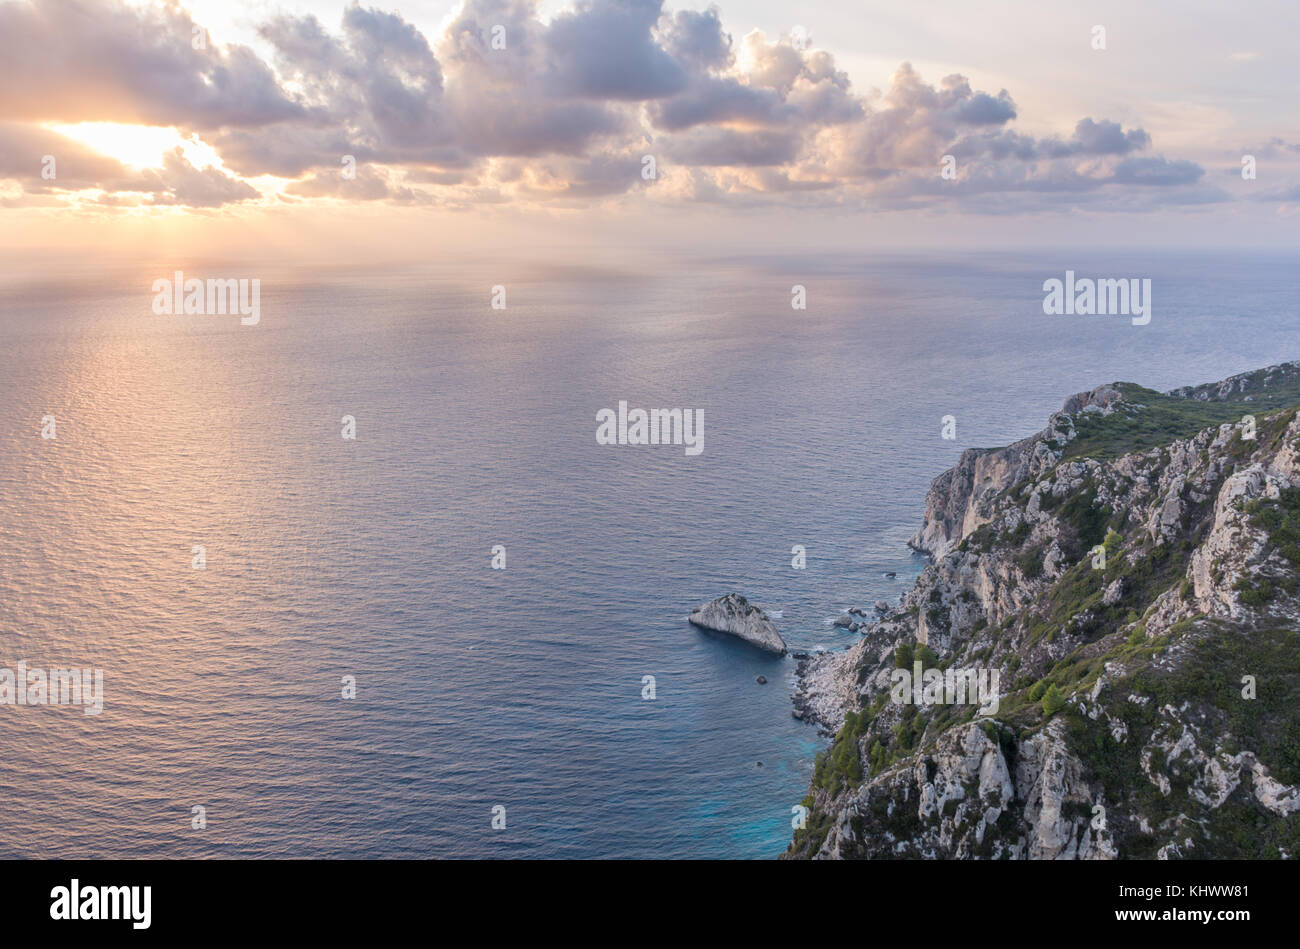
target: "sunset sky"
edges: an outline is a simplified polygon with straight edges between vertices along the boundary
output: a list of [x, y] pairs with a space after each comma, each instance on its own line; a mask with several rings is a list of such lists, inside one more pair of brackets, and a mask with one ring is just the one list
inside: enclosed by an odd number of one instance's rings
[[[424, 0], [394, 4], [228, 2], [124, 3], [118, 0], [0, 0], [0, 246], [13, 252], [174, 245], [193, 252], [270, 253], [394, 254], [427, 247], [685, 242], [738, 248], [792, 242], [813, 246], [1082, 244], [1125, 241], [1293, 247], [1300, 223], [1299, 6], [1289, 0], [1242, 5], [1192, 2], [876, 2], [744, 0], [666, 5], [658, 0]], [[1242, 180], [1244, 155], [1255, 156], [1257, 178]], [[1096, 26], [1105, 28], [1105, 49], [1094, 49]], [[947, 154], [955, 177], [940, 175]]]

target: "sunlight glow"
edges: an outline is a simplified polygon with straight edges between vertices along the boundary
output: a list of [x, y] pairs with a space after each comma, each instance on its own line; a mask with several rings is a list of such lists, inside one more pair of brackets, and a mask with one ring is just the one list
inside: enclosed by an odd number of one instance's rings
[[197, 167], [205, 167], [216, 163], [216, 155], [210, 147], [197, 140], [186, 140], [174, 127], [157, 127], [106, 122], [85, 122], [73, 124], [48, 124], [47, 128], [83, 144], [97, 152], [136, 168], [159, 168], [163, 166], [163, 156], [177, 147], [181, 148], [186, 158]]

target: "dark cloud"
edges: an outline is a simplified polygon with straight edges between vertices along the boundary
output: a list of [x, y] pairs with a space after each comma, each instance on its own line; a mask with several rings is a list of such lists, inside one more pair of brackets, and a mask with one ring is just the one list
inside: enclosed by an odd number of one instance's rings
[[702, 166], [783, 166], [795, 161], [800, 149], [801, 139], [784, 131], [764, 130], [749, 132], [729, 128], [703, 127], [671, 140], [668, 147], [668, 155], [672, 160], [682, 164]]
[[963, 160], [984, 157], [996, 162], [1012, 159], [1022, 162], [1032, 161], [1041, 157], [1037, 141], [1031, 137], [1009, 130], [1004, 129], [996, 132], [982, 132], [965, 135], [958, 139], [946, 153]]
[[1150, 143], [1149, 135], [1143, 129], [1133, 129], [1125, 132], [1119, 124], [1108, 120], [1095, 121], [1090, 118], [1084, 118], [1077, 123], [1074, 135], [1069, 141], [1048, 140], [1043, 143], [1041, 150], [1048, 157], [1066, 157], [1074, 155], [1124, 155], [1146, 148]]
[[719, 10], [715, 5], [703, 12], [680, 11], [664, 20], [661, 27], [661, 35], [664, 48], [687, 71], [700, 71], [722, 69], [731, 65], [734, 59], [731, 36], [723, 31]]
[[672, 95], [684, 88], [688, 77], [682, 64], [656, 42], [653, 32], [662, 12], [662, 0], [578, 0], [576, 11], [556, 17], [547, 34], [547, 44], [551, 57], [550, 80], [561, 94], [604, 100], [641, 101]]
[[263, 130], [228, 129], [211, 136], [211, 143], [222, 156], [225, 165], [240, 174], [249, 176], [268, 175], [291, 178], [297, 177], [312, 169], [328, 165], [339, 166], [344, 156], [351, 155], [358, 163], [371, 161], [379, 157], [379, 152], [343, 127], [321, 128], [282, 123]]
[[956, 119], [963, 124], [982, 126], [987, 125], [1001, 125], [1016, 117], [1015, 106], [1005, 88], [996, 98], [986, 93], [977, 93], [962, 103], [956, 110]]
[[1159, 156], [1133, 157], [1124, 159], [1115, 169], [1111, 180], [1121, 184], [1157, 185], [1162, 186], [1194, 183], [1204, 175], [1204, 169], [1194, 162], [1183, 160], [1171, 161]]
[[652, 109], [654, 126], [667, 131], [678, 131], [698, 125], [740, 121], [764, 123], [778, 121], [784, 103], [776, 91], [745, 85], [734, 79], [706, 76], [699, 80], [689, 92], [672, 98]]
[[[792, 135], [804, 135], [816, 127], [861, 119], [863, 112], [862, 103], [852, 95], [847, 75], [835, 69], [831, 58], [822, 52], [803, 53], [786, 44], [766, 44], [751, 37], [747, 47], [756, 68], [745, 76], [717, 75], [702, 70], [692, 74], [684, 92], [651, 105], [648, 111], [653, 125], [662, 131], [676, 132], [702, 125], [762, 125], [788, 128]], [[726, 47], [730, 49], [730, 37], [726, 37]], [[709, 20], [711, 30], [717, 20]]]
[[1119, 124], [1108, 120], [1095, 121], [1085, 117], [1077, 123], [1074, 135], [1068, 141], [1052, 138], [1039, 141], [1009, 130], [976, 133], [962, 137], [948, 153], [963, 157], [983, 156], [995, 160], [1011, 158], [1022, 161], [1067, 158], [1081, 156], [1120, 156], [1144, 149], [1150, 144], [1150, 136], [1142, 129], [1124, 130]]

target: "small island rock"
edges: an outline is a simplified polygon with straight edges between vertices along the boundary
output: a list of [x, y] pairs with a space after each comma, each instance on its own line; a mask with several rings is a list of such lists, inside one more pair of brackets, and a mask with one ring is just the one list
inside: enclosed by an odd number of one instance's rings
[[730, 593], [699, 606], [687, 618], [692, 624], [709, 630], [731, 634], [759, 648], [779, 655], [787, 653], [787, 646], [764, 611], [748, 602], [746, 598], [736, 593]]

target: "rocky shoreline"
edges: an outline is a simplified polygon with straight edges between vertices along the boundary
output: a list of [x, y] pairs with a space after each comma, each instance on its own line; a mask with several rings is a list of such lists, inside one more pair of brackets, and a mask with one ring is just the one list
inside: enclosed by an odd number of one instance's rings
[[[843, 615], [860, 617], [863, 622], [847, 625], [837, 619], [833, 625], [860, 634], [862, 638], [845, 649], [791, 654], [797, 663], [795, 687], [791, 697], [794, 717], [817, 727], [823, 737], [832, 737], [843, 724], [847, 713], [857, 707], [859, 697], [857, 670], [864, 656], [885, 626], [893, 620], [900, 604], [891, 605], [879, 599], [874, 604], [874, 618], [863, 608], [851, 607]], [[892, 579], [895, 573], [885, 574]]]
[[793, 654], [796, 661], [796, 686], [792, 698], [795, 718], [816, 726], [823, 737], [832, 737], [843, 724], [846, 712], [851, 708], [856, 695], [849, 656], [857, 646], [844, 651]]

